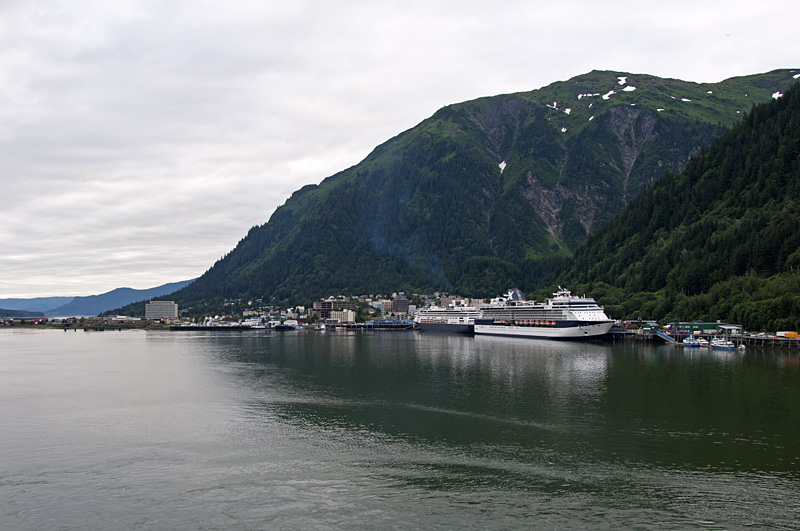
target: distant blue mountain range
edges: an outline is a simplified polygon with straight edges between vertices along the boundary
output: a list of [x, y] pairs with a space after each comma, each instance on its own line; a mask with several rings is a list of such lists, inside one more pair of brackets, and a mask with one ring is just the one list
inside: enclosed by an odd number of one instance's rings
[[25, 299], [16, 298], [0, 299], [0, 308], [7, 310], [16, 310], [26, 312], [42, 312], [47, 316], [93, 316], [109, 310], [152, 298], [170, 294], [184, 287], [195, 280], [194, 279], [166, 284], [153, 288], [140, 290], [129, 288], [118, 288], [103, 294], [97, 295], [74, 297], [44, 297]]
[[0, 308], [8, 310], [15, 310], [31, 312], [44, 312], [62, 306], [71, 302], [76, 297], [40, 297], [27, 299], [21, 298], [16, 298], [0, 299]]

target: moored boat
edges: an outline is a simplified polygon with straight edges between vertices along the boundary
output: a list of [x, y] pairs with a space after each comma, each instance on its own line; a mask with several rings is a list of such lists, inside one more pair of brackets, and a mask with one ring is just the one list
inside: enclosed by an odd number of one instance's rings
[[731, 351], [736, 350], [735, 344], [731, 341], [727, 339], [723, 338], [718, 338], [714, 337], [710, 344], [712, 349], [721, 350], [727, 350]]
[[414, 318], [415, 325], [422, 331], [467, 334], [473, 333], [474, 329], [474, 319], [480, 316], [480, 312], [477, 308], [470, 306], [458, 306], [453, 305], [446, 307], [441, 307], [433, 306], [418, 311]]
[[698, 348], [700, 347], [700, 343], [698, 338], [689, 337], [685, 337], [682, 342], [684, 346], [684, 347], [691, 348]]
[[560, 287], [552, 298], [543, 303], [526, 300], [520, 290], [516, 289], [510, 291], [504, 296], [492, 299], [490, 303], [480, 307], [481, 316], [475, 319], [474, 334], [485, 335], [494, 335], [549, 339], [584, 339], [600, 337], [608, 333], [614, 322], [606, 316], [602, 308], [591, 298], [573, 296], [570, 291]]
[[709, 342], [705, 338], [699, 337], [693, 337], [689, 336], [691, 337], [684, 338], [682, 342], [684, 346], [690, 348], [709, 347]]
[[275, 325], [274, 325], [273, 329], [276, 331], [292, 331], [303, 330], [303, 328], [297, 321], [293, 320], [287, 320], [283, 322]]

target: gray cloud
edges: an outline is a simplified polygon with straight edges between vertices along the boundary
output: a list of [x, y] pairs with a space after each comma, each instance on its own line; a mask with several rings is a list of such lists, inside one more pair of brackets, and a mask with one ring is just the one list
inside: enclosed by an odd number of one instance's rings
[[423, 120], [441, 106], [483, 96], [529, 90], [597, 68], [649, 73], [705, 82], [798, 65], [794, 32], [800, 9], [794, 2], [761, 1], [756, 12], [745, 2], [674, 2], [654, 8], [639, 2], [574, 0], [562, 2], [500, 1], [306, 2], [70, 1], [46, 0], [38, 2], [3, 2], [0, 9], [0, 206], [4, 215], [0, 231], [0, 297], [92, 294], [124, 285], [141, 288], [197, 276], [232, 248], [252, 225], [264, 223], [291, 192], [359, 162], [376, 145]]

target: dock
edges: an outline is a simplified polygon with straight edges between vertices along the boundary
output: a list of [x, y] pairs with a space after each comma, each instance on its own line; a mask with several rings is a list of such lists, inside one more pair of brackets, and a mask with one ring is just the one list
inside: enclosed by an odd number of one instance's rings
[[414, 330], [414, 324], [410, 322], [384, 323], [366, 322], [368, 323], [348, 323], [344, 324], [328, 325], [329, 328], [333, 328], [339, 330], [384, 331], [391, 331]]
[[[730, 340], [737, 346], [772, 348], [781, 349], [800, 349], [800, 338], [791, 338], [771, 336], [757, 336], [745, 334], [737, 335], [726, 335], [725, 338]], [[612, 329], [605, 337], [609, 340], [630, 340], [648, 342], [653, 342], [657, 341], [678, 346], [682, 346], [682, 342], [686, 335], [669, 334], [662, 332], [652, 332], [640, 333], [618, 329], [616, 330]], [[691, 337], [698, 337], [703, 338], [710, 342], [714, 337], [721, 337], [721, 334], [696, 334]]]

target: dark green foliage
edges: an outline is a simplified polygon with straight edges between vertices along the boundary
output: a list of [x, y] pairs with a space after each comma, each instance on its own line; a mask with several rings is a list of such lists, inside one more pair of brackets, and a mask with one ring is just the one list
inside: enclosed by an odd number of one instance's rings
[[517, 285], [520, 277], [520, 272], [516, 265], [497, 258], [485, 257], [474, 257], [465, 261], [457, 274], [455, 288], [456, 292], [468, 297], [485, 298], [506, 292], [510, 286]]
[[555, 287], [558, 280], [571, 263], [571, 257], [568, 255], [557, 255], [548, 257], [535, 259], [527, 259], [522, 261], [520, 267], [520, 283], [514, 285], [519, 285], [522, 290], [527, 293], [539, 289], [543, 286], [550, 286]]
[[[767, 101], [774, 90], [784, 90], [795, 81], [786, 70], [706, 85], [612, 72], [595, 72], [531, 92], [485, 98], [443, 108], [417, 126], [380, 145], [360, 164], [298, 191], [274, 212], [268, 223], [251, 229], [239, 245], [175, 298], [185, 308], [208, 308], [209, 301], [240, 298], [302, 302], [333, 294], [456, 289], [463, 293], [490, 297], [514, 285], [534, 287], [536, 280], [553, 278], [545, 266], [557, 265], [638, 193], [666, 171], [680, 171], [691, 157], [740, 116], [735, 111], [754, 100]], [[672, 278], [665, 269], [663, 278], [693, 290], [703, 289], [705, 280]], [[647, 290], [652, 282], [642, 272], [624, 272]], [[623, 92], [617, 77], [624, 76], [635, 91]], [[613, 89], [618, 92], [608, 99], [583, 93], [604, 94]], [[642, 251], [634, 241], [628, 252], [633, 256]]]
[[750, 329], [797, 328], [800, 323], [800, 280], [797, 273], [800, 262], [800, 88], [794, 87], [778, 100], [753, 108], [742, 122], [720, 137], [701, 155], [693, 159], [682, 173], [667, 175], [627, 205], [615, 219], [589, 238], [588, 244], [577, 252], [569, 272], [562, 278], [576, 284], [597, 287], [598, 283], [609, 286], [606, 301], [616, 317], [634, 317], [641, 312], [652, 318], [722, 320], [736, 322]]

